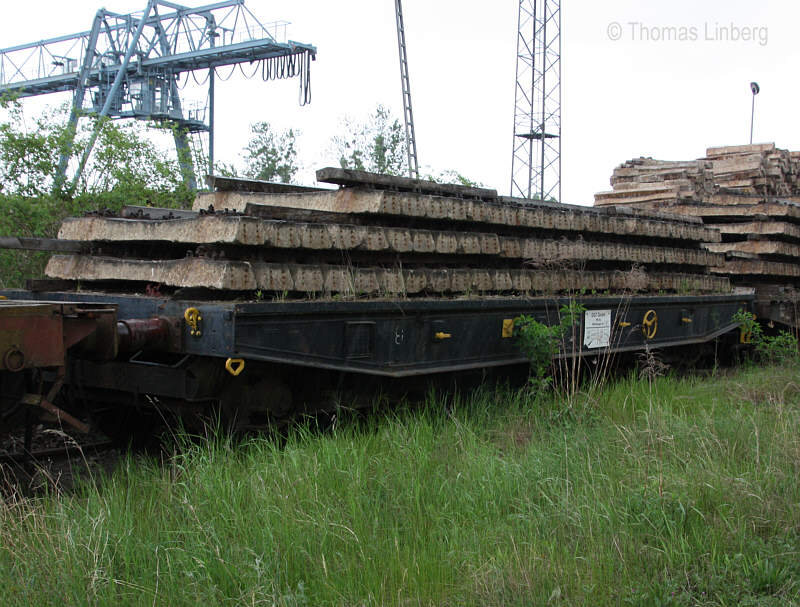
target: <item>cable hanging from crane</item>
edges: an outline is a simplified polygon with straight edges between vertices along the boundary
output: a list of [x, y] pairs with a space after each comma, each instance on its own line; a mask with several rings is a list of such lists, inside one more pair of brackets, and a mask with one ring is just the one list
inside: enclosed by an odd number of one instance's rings
[[232, 65], [231, 67], [231, 71], [229, 72], [228, 76], [223, 78], [220, 74], [219, 69], [220, 68], [216, 67], [212, 68], [214, 72], [215, 75], [219, 77], [220, 81], [224, 82], [228, 81], [232, 77], [236, 70], [236, 65]]
[[239, 69], [241, 73], [244, 78], [249, 80], [255, 77], [258, 72], [263, 67], [259, 64], [263, 62], [254, 62], [255, 64], [252, 73], [248, 75], [245, 71], [243, 64], [239, 64]]
[[[274, 57], [257, 61], [252, 73], [246, 74], [243, 64], [239, 64], [239, 70], [245, 78], [252, 79], [260, 70], [263, 81], [286, 79], [300, 76], [300, 106], [305, 105], [310, 102], [310, 68], [311, 54], [305, 51], [290, 55]], [[210, 70], [203, 79], [198, 79], [195, 70], [188, 73], [196, 86], [203, 86], [208, 82], [210, 75]], [[218, 67], [213, 68], [215, 74], [222, 82], [230, 80], [236, 70], [236, 65], [233, 65], [229, 74], [223, 78]], [[188, 76], [181, 85], [179, 73], [175, 78], [175, 83], [179, 90], [184, 90], [188, 83]]]
[[310, 75], [310, 64], [314, 57], [309, 52], [303, 52], [301, 56], [301, 60], [303, 63], [302, 72], [300, 76], [300, 91], [299, 102], [301, 106], [303, 106], [311, 102]]
[[294, 54], [273, 57], [266, 59], [262, 62], [262, 79], [266, 81], [290, 78], [300, 75], [300, 105], [303, 106], [310, 102], [310, 63], [312, 58], [311, 54], [304, 49]]

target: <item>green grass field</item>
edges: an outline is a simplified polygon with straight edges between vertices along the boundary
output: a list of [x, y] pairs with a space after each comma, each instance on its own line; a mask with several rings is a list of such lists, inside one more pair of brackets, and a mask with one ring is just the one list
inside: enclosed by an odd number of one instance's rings
[[92, 479], [72, 493], [26, 500], [8, 498], [0, 506], [0, 597], [8, 605], [800, 605], [800, 386], [797, 367], [750, 368], [710, 379], [621, 380], [590, 396], [536, 400], [520, 390], [483, 391], [459, 398], [432, 397], [424, 406], [337, 424], [330, 432], [297, 429], [283, 445], [260, 437], [234, 448], [221, 440], [192, 445], [163, 465], [131, 458], [107, 479]]

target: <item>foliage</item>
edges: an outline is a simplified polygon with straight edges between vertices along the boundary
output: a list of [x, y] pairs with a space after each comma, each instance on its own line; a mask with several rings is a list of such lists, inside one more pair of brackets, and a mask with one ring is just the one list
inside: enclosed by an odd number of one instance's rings
[[[348, 117], [344, 118], [343, 133], [332, 138], [333, 150], [342, 168], [360, 170], [376, 173], [397, 176], [407, 175], [409, 171], [408, 167], [406, 141], [404, 128], [400, 120], [394, 117], [389, 109], [379, 104], [366, 122], [360, 123]], [[473, 187], [486, 187], [482, 184], [473, 180], [454, 170], [446, 170], [437, 173], [429, 169], [421, 178], [429, 181]]]
[[230, 163], [218, 162], [214, 162], [214, 175], [226, 177], [231, 177], [235, 178], [240, 176], [239, 172], [236, 166]]
[[485, 187], [485, 185], [477, 181], [475, 181], [454, 170], [445, 170], [435, 175], [429, 172], [425, 177], [426, 180], [432, 181], [437, 183], [454, 184], [469, 187]]
[[754, 367], [718, 378], [654, 378], [652, 389], [632, 376], [608, 386], [597, 396], [597, 415], [590, 420], [554, 424], [546, 413], [561, 406], [559, 398], [533, 398], [530, 392], [491, 387], [468, 394], [432, 396], [423, 406], [340, 422], [328, 433], [294, 427], [280, 441], [258, 436], [237, 447], [222, 439], [192, 442], [172, 456], [126, 458], [109, 477], [94, 476], [73, 492], [52, 491], [38, 498], [0, 497], [0, 581], [4, 605], [288, 605], [688, 605], [797, 605], [800, 601], [800, 485], [797, 481], [797, 448], [800, 443], [800, 394], [793, 369]]
[[[192, 194], [185, 185], [178, 158], [168, 156], [146, 137], [144, 124], [135, 121], [125, 122], [100, 119], [98, 136], [87, 166], [74, 192], [61, 191], [55, 194], [62, 198], [87, 195], [99, 195], [103, 202], [151, 203], [160, 206], [183, 205], [190, 201]], [[68, 127], [67, 108], [48, 109], [29, 126], [20, 101], [7, 99], [0, 102], [8, 117], [0, 125], [0, 194], [42, 198], [52, 196], [61, 152], [68, 148], [72, 133]], [[97, 121], [83, 121], [81, 129], [75, 132], [70, 150], [73, 158], [81, 156]]]
[[530, 384], [538, 390], [545, 390], [551, 386], [551, 378], [547, 376], [551, 370], [553, 359], [564, 346], [568, 333], [575, 325], [579, 323], [582, 315], [586, 310], [585, 306], [574, 301], [559, 307], [559, 324], [548, 325], [537, 320], [533, 316], [522, 315], [514, 319], [514, 326], [518, 345], [525, 356], [530, 360], [531, 368]]
[[[161, 150], [145, 136], [143, 124], [102, 121], [93, 154], [75, 193], [53, 192], [60, 151], [66, 147], [68, 138], [67, 119], [65, 109], [47, 111], [29, 125], [19, 101], [4, 99], [0, 103], [8, 118], [0, 124], [0, 235], [36, 237], [55, 237], [63, 217], [101, 208], [117, 211], [124, 205], [135, 204], [169, 207], [188, 206], [195, 195], [184, 183], [178, 161], [165, 156]], [[45, 253], [5, 250], [0, 252], [0, 288], [20, 287], [26, 278], [41, 277], [47, 257]], [[72, 152], [78, 156], [85, 146], [88, 129], [76, 134]]]
[[[0, 195], [0, 235], [11, 235], [19, 237], [55, 237], [61, 220], [66, 215], [63, 201], [50, 197], [31, 199], [16, 195]], [[26, 279], [41, 277], [48, 257], [48, 253], [0, 249], [0, 288], [10, 288], [23, 286]]]
[[297, 131], [291, 129], [279, 132], [274, 131], [268, 122], [262, 121], [251, 125], [251, 131], [252, 137], [245, 148], [244, 155], [246, 163], [245, 174], [247, 178], [269, 181], [279, 181], [283, 183], [291, 183], [298, 170], [296, 143]]
[[54, 120], [47, 113], [37, 118], [30, 129], [27, 127], [22, 107], [18, 101], [4, 100], [0, 104], [9, 114], [9, 120], [0, 124], [0, 193], [8, 195], [33, 196], [40, 196], [48, 193], [59, 157], [59, 152], [64, 144], [65, 129], [56, 127]]
[[335, 136], [332, 141], [334, 150], [342, 168], [359, 170], [382, 174], [399, 176], [407, 173], [407, 161], [405, 133], [400, 121], [392, 116], [391, 111], [382, 105], [378, 105], [373, 115], [364, 123], [358, 123], [349, 118], [344, 119], [344, 134]]
[[92, 156], [93, 163], [82, 179], [81, 193], [93, 194], [111, 203], [118, 201], [124, 204], [151, 204], [155, 206], [185, 206], [191, 203], [194, 194], [186, 185], [177, 159], [167, 158], [145, 135], [141, 123], [123, 123], [103, 119]]
[[781, 330], [774, 336], [766, 335], [760, 323], [758, 323], [754, 314], [740, 309], [733, 317], [733, 321], [740, 324], [742, 334], [747, 342], [752, 343], [755, 351], [760, 360], [770, 363], [784, 364], [798, 361], [800, 354], [796, 337], [787, 331]]

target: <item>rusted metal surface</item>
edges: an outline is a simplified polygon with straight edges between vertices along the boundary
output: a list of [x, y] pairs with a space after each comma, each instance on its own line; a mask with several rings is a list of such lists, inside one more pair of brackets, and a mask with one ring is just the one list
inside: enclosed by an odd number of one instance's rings
[[94, 360], [113, 360], [120, 354], [130, 353], [145, 348], [174, 350], [179, 348], [180, 334], [180, 323], [177, 319], [163, 318], [129, 319], [118, 322], [116, 306], [103, 304], [40, 302], [0, 300], [0, 371], [20, 372], [26, 369], [54, 367], [62, 367], [65, 363], [67, 351], [72, 350]]
[[146, 349], [151, 350], [165, 349], [169, 344], [171, 323], [168, 318], [151, 318], [147, 319], [128, 319], [117, 322], [118, 353], [131, 353]]
[[33, 368], [59, 366], [64, 364], [66, 348], [64, 342], [63, 317], [60, 304], [30, 302], [0, 301], [0, 370], [15, 372]]
[[66, 349], [74, 348], [79, 351], [94, 358], [104, 360], [111, 360], [117, 356], [117, 345], [115, 332], [116, 320], [116, 306], [111, 305], [103, 306], [87, 306], [70, 304], [61, 309], [64, 317], [64, 343]]
[[53, 401], [60, 391], [63, 385], [64, 381], [65, 368], [62, 366], [58, 368], [56, 380], [52, 383], [46, 395], [28, 394], [23, 395], [21, 402], [25, 405], [37, 407], [53, 416], [59, 424], [64, 423], [72, 427], [77, 431], [85, 434], [90, 430], [89, 426], [54, 404]]
[[[5, 301], [0, 301], [0, 373], [19, 377], [12, 394], [3, 394], [4, 401], [0, 407], [0, 417], [9, 420], [16, 416], [21, 407], [37, 408], [41, 414], [67, 424], [80, 432], [88, 432], [89, 426], [53, 403], [62, 388], [68, 351], [80, 349], [98, 359], [113, 359], [116, 355], [116, 336], [113, 331], [116, 320], [116, 307], [107, 305], [48, 302]], [[32, 369], [56, 369], [56, 377], [45, 394], [28, 392], [33, 387], [42, 385], [41, 380], [33, 382]], [[30, 412], [24, 415], [30, 427]]]

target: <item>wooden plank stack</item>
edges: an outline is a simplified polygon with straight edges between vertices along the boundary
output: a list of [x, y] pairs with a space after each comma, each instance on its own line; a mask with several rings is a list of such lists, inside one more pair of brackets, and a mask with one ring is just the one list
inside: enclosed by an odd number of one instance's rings
[[[710, 270], [715, 274], [728, 277], [734, 286], [755, 288], [757, 293], [772, 297], [778, 292], [787, 293], [800, 288], [800, 153], [777, 148], [773, 143], [707, 148], [705, 157], [684, 163], [668, 162], [641, 158], [626, 162], [616, 168], [610, 180], [614, 191], [596, 194], [595, 205], [601, 207], [611, 202], [643, 210], [654, 210], [703, 219], [704, 224], [721, 232], [721, 241], [703, 245], [707, 250], [724, 255], [724, 262]], [[699, 168], [692, 173], [694, 177], [677, 185], [666, 167], [673, 166], [703, 167], [703, 177]], [[670, 188], [670, 195], [648, 198], [638, 195], [639, 191], [658, 187]]]
[[198, 194], [192, 212], [128, 207], [119, 218], [96, 215], [64, 220], [58, 238], [86, 242], [89, 251], [52, 256], [45, 272], [52, 278], [80, 281], [84, 288], [137, 291], [147, 288], [168, 292], [184, 289], [206, 290], [211, 297], [225, 290], [238, 296], [351, 297], [459, 296], [478, 294], [526, 295], [591, 292], [663, 293], [727, 293], [731, 288], [728, 280], [709, 271], [722, 263], [722, 254], [702, 248], [701, 242], [720, 242], [719, 232], [705, 227], [699, 219], [683, 219], [662, 213], [621, 207], [594, 208], [500, 198], [495, 191], [335, 169], [317, 171], [318, 181], [340, 185], [340, 189], [290, 188], [240, 181], [216, 180], [216, 191]]

